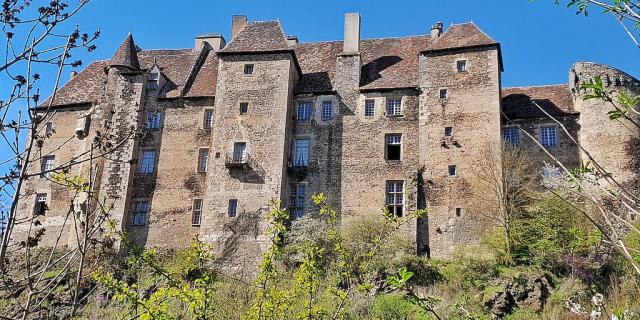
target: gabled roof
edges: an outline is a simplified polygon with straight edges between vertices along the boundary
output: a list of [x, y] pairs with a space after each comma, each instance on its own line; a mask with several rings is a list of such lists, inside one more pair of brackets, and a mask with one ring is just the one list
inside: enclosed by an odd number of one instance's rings
[[137, 54], [137, 47], [136, 47], [131, 33], [129, 33], [125, 39], [119, 47], [109, 63], [110, 66], [122, 66], [130, 68], [135, 70], [139, 70], [140, 66]]
[[502, 108], [505, 113], [510, 119], [548, 117], [531, 102], [534, 101], [548, 113], [553, 116], [577, 115], [579, 113], [574, 106], [572, 94], [568, 84], [560, 84], [556, 85], [502, 88]]
[[279, 21], [261, 21], [259, 22], [249, 22], [235, 35], [221, 52], [225, 53], [238, 52], [258, 52], [275, 51], [290, 50], [282, 28]]
[[491, 45], [497, 44], [498, 43], [481, 30], [472, 22], [466, 22], [468, 23], [455, 24], [451, 25], [440, 37], [436, 39], [430, 47], [426, 51], [436, 51], [468, 47], [473, 47]]

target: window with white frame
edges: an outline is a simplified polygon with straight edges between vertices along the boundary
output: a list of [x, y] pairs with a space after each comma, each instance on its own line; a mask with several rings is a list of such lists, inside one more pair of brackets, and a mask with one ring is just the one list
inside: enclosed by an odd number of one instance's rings
[[312, 110], [312, 102], [308, 101], [304, 101], [306, 102], [301, 102], [298, 104], [297, 115], [297, 119], [300, 120], [308, 120], [311, 118]]
[[156, 129], [160, 128], [161, 124], [162, 114], [162, 112], [157, 110], [155, 111], [147, 111], [147, 129]]
[[247, 102], [241, 102], [240, 105], [240, 114], [244, 114], [248, 113], [249, 103]]
[[330, 101], [324, 101], [322, 102], [321, 117], [323, 119], [331, 119], [333, 116], [333, 105], [332, 101], [328, 100]]
[[244, 70], [243, 70], [245, 75], [250, 75], [254, 73], [254, 65], [252, 64], [245, 64], [244, 66]]
[[39, 193], [35, 195], [37, 196], [36, 197], [33, 215], [36, 216], [41, 215], [45, 215], [46, 211], [47, 209], [48, 211], [47, 203], [47, 199], [48, 197], [46, 193]]
[[233, 159], [232, 159], [234, 163], [243, 163], [247, 161], [246, 150], [246, 143], [244, 142], [236, 142], [234, 143], [233, 154]]
[[228, 217], [236, 217], [237, 215], [238, 204], [238, 200], [236, 199], [231, 199], [229, 200], [228, 209]]
[[155, 168], [156, 151], [149, 150], [147, 151], [143, 151], [141, 155], [140, 166], [140, 173], [143, 174], [151, 174], [154, 172]]
[[458, 176], [457, 175], [457, 166], [455, 165], [449, 165], [448, 168], [448, 175], [452, 177]]
[[401, 160], [402, 138], [402, 134], [390, 134], [385, 136], [385, 142], [386, 148], [385, 152], [386, 160], [391, 161], [397, 161]]
[[394, 180], [386, 182], [386, 206], [390, 214], [400, 217], [403, 215], [404, 191], [404, 181], [397, 181]]
[[439, 90], [439, 98], [442, 99], [448, 99], [448, 89], [444, 88]]
[[209, 153], [209, 149], [207, 148], [201, 148], [203, 149], [199, 149], [197, 171], [202, 173], [206, 172], [208, 167]]
[[556, 147], [557, 145], [557, 128], [554, 126], [544, 126], [540, 128], [540, 141], [543, 146], [548, 147]]
[[365, 102], [364, 115], [367, 117], [373, 117], [375, 113], [375, 100], [373, 99], [366, 99]]
[[195, 199], [193, 200], [192, 211], [192, 225], [195, 226], [200, 226], [201, 222], [202, 214], [203, 200], [201, 199]]
[[213, 125], [213, 110], [209, 109], [206, 109], [204, 112], [203, 128], [206, 129], [211, 129]]
[[456, 63], [456, 67], [458, 72], [466, 72], [467, 70], [467, 61], [465, 60], [458, 60]]
[[55, 155], [47, 155], [42, 158], [41, 164], [41, 168], [42, 176], [43, 176], [50, 179], [52, 171], [55, 167]]
[[131, 220], [131, 224], [134, 225], [146, 225], [147, 223], [148, 214], [149, 210], [149, 205], [148, 201], [134, 201], [132, 211]]
[[308, 166], [309, 162], [310, 144], [310, 139], [294, 139], [294, 152], [293, 165], [297, 167], [304, 167]]
[[159, 89], [159, 73], [153, 72], [148, 74], [148, 78], [147, 87], [148, 90], [155, 90]]
[[519, 144], [519, 129], [516, 127], [505, 127], [507, 128], [503, 128], [503, 137], [504, 141], [514, 146]]
[[387, 98], [387, 116], [400, 116], [402, 115], [402, 111], [401, 98]]
[[301, 183], [297, 183], [292, 185], [289, 205], [289, 209], [294, 219], [302, 218], [304, 216], [305, 196], [305, 191], [306, 185]]

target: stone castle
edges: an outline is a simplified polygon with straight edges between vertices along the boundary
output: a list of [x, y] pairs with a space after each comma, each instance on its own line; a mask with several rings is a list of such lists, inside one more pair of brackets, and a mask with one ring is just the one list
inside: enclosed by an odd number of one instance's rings
[[[111, 216], [134, 243], [159, 248], [186, 248], [195, 236], [212, 244], [226, 258], [255, 265], [266, 243], [262, 236], [264, 226], [263, 211], [270, 199], [279, 200], [295, 220], [318, 212], [311, 200], [312, 193], [324, 192], [335, 209], [345, 216], [377, 214], [385, 207], [398, 216], [420, 208], [429, 208], [429, 215], [404, 228], [419, 254], [448, 257], [457, 245], [478, 243], [477, 219], [469, 207], [471, 173], [488, 146], [507, 142], [524, 148], [537, 163], [552, 161], [535, 142], [522, 135], [528, 131], [556, 157], [571, 167], [581, 164], [581, 152], [556, 122], [532, 104], [532, 100], [557, 119], [614, 174], [635, 178], [633, 150], [621, 155], [618, 146], [630, 144], [632, 137], [605, 116], [609, 108], [593, 100], [583, 101], [579, 83], [602, 75], [606, 85], [640, 93], [640, 82], [632, 76], [608, 66], [579, 62], [571, 68], [567, 84], [509, 88], [501, 87], [502, 57], [500, 44], [471, 23], [453, 24], [445, 30], [440, 22], [428, 34], [396, 38], [360, 39], [360, 14], [346, 13], [343, 41], [305, 43], [285, 34], [279, 21], [248, 21], [246, 16], [233, 16], [230, 41], [219, 34], [196, 36], [194, 49], [141, 50], [129, 34], [111, 60], [93, 62], [61, 88], [52, 102], [52, 112], [45, 130], [52, 132], [42, 148], [40, 169], [45, 171], [70, 160], [86, 157], [96, 136], [108, 137], [117, 151], [93, 162], [96, 169], [93, 186], [112, 204]], [[46, 231], [42, 243], [53, 243], [61, 231], [61, 244], [75, 244], [74, 226], [67, 217], [72, 191], [49, 180], [46, 172], [41, 178], [30, 179], [20, 215], [38, 215]], [[72, 175], [88, 175], [89, 163], [69, 167]]]

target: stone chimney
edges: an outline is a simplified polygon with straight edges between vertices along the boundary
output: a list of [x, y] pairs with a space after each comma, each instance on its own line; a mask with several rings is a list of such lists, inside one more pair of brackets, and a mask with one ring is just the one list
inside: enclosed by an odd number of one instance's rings
[[74, 70], [70, 72], [70, 75], [69, 79], [73, 79], [78, 73], [78, 72]]
[[243, 15], [233, 15], [232, 18], [232, 24], [231, 39], [233, 39], [236, 34], [247, 24], [247, 16]]
[[297, 36], [293, 35], [289, 35], [285, 38], [287, 38], [287, 42], [289, 46], [293, 46], [299, 43]]
[[436, 24], [431, 27], [431, 38], [436, 39], [440, 37], [440, 36], [443, 32], [443, 23], [440, 21], [439, 20]]
[[360, 23], [361, 21], [359, 13], [355, 12], [356, 13], [346, 13], [345, 16], [344, 37], [343, 46], [343, 54], [355, 54], [359, 53], [360, 35]]
[[220, 34], [206, 34], [202, 35], [197, 35], [195, 38], [195, 44], [194, 51], [200, 51], [204, 43], [208, 43], [214, 51], [218, 51], [222, 49], [226, 44], [224, 37]]

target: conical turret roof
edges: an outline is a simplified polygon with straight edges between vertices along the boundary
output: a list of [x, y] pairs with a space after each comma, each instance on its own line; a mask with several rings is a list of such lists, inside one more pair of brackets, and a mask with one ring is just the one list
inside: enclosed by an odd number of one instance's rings
[[140, 68], [139, 62], [137, 54], [137, 49], [132, 36], [130, 32], [126, 38], [119, 47], [110, 62], [109, 66], [121, 66], [128, 67], [132, 69], [139, 70]]

